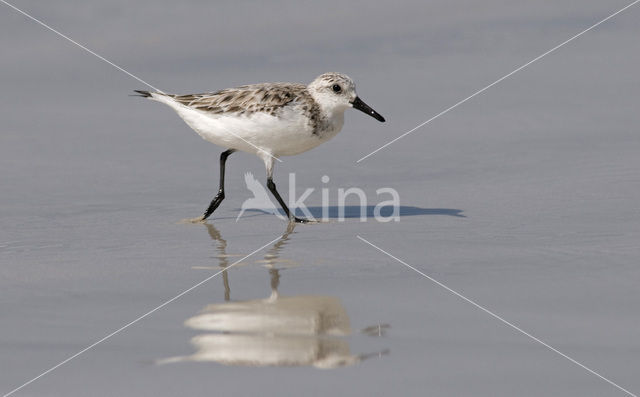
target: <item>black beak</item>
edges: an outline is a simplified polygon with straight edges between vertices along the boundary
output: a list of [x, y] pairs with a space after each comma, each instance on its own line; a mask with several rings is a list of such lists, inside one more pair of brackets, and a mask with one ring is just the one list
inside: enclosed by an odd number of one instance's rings
[[353, 108], [357, 109], [367, 114], [381, 122], [385, 122], [385, 119], [378, 113], [361, 100], [358, 96], [351, 103]]

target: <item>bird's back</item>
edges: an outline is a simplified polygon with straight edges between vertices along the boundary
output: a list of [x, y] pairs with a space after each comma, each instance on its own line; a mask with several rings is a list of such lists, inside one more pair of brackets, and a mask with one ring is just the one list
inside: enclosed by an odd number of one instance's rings
[[186, 106], [212, 114], [229, 114], [250, 115], [257, 112], [275, 115], [286, 106], [295, 101], [302, 102], [314, 102], [304, 85], [292, 83], [261, 83], [226, 89], [215, 92], [181, 95], [167, 95], [176, 101]]

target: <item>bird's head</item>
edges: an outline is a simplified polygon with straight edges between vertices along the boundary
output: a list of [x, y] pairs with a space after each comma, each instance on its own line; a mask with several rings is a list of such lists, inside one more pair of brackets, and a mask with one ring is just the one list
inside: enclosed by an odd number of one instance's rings
[[361, 111], [384, 123], [384, 118], [365, 103], [357, 96], [355, 84], [351, 78], [343, 74], [337, 73], [324, 73], [318, 77], [308, 85], [309, 92], [320, 106], [324, 110], [332, 113], [336, 111], [344, 112], [347, 108], [352, 107]]

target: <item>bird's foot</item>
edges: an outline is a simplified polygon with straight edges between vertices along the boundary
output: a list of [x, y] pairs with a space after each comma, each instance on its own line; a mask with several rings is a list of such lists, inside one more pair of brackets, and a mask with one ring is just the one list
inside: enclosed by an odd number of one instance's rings
[[203, 215], [198, 217], [194, 218], [188, 218], [184, 219], [179, 223], [205, 223], [206, 220]]
[[290, 222], [294, 223], [309, 224], [313, 223], [317, 223], [319, 222], [314, 219], [300, 218], [295, 216], [291, 218], [290, 217]]

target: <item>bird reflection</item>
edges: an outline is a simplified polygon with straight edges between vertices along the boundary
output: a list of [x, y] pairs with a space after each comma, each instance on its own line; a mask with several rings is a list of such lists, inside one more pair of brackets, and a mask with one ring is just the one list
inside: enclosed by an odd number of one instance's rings
[[[260, 262], [268, 269], [271, 291], [270, 296], [264, 299], [237, 301], [232, 301], [228, 271], [222, 272], [224, 289], [224, 303], [209, 304], [198, 314], [186, 320], [185, 326], [203, 333], [192, 338], [191, 342], [197, 351], [191, 355], [162, 359], [160, 363], [195, 361], [200, 362], [215, 362], [227, 365], [248, 366], [310, 366], [325, 369], [354, 365], [368, 358], [380, 356], [388, 351], [357, 355], [351, 353], [346, 336], [351, 333], [350, 321], [346, 311], [339, 299], [329, 296], [300, 295], [296, 296], [281, 296], [278, 291], [281, 269], [298, 265], [293, 261], [280, 258], [281, 252], [294, 233], [295, 223], [290, 223], [284, 234], [267, 252]], [[229, 266], [229, 256], [226, 251], [227, 243], [213, 225], [206, 224], [208, 232], [217, 247], [219, 266], [225, 268]], [[380, 330], [376, 336], [381, 336], [388, 325], [375, 325], [364, 329], [363, 333], [374, 336], [370, 329]]]

